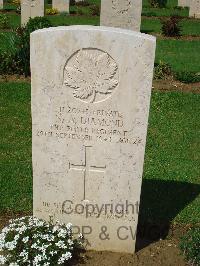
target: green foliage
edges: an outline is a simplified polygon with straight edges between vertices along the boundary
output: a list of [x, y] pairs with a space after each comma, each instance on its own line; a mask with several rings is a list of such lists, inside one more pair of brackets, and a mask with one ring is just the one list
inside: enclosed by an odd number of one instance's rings
[[97, 5], [92, 5], [90, 8], [91, 15], [96, 16], [100, 16], [100, 7]]
[[152, 11], [147, 11], [149, 12], [142, 12], [142, 16], [152, 17], [156, 17], [156, 13]]
[[157, 79], [164, 79], [168, 76], [171, 75], [172, 71], [171, 73], [171, 67], [169, 66], [170, 65], [160, 60], [159, 63], [156, 63], [154, 69], [154, 78]]
[[77, 7], [76, 13], [81, 16], [85, 14], [84, 13], [83, 10], [79, 7]]
[[70, 10], [70, 14], [75, 15], [83, 16], [84, 14], [83, 8], [79, 6], [74, 6], [73, 10]]
[[74, 0], [70, 0], [70, 6], [75, 6], [76, 5], [76, 1]]
[[31, 33], [36, 30], [50, 27], [53, 25], [51, 23], [47, 18], [43, 17], [37, 17], [33, 18], [30, 18], [30, 19], [27, 24], [25, 28], [26, 32], [30, 34]]
[[5, 29], [9, 28], [9, 21], [8, 16], [4, 14], [0, 14], [0, 29]]
[[162, 26], [162, 31], [163, 35], [170, 37], [177, 37], [181, 35], [181, 26], [179, 25], [179, 21], [180, 21], [178, 17], [174, 16], [171, 17], [166, 19], [161, 20]]
[[160, 7], [158, 8], [162, 8], [166, 7], [167, 3], [167, 0], [149, 0], [149, 3], [151, 7], [155, 8]]
[[55, 8], [50, 8], [45, 10], [46, 15], [53, 15], [58, 14], [58, 10]]
[[7, 49], [5, 50], [1, 50], [0, 53], [0, 75], [6, 74], [10, 74], [17, 73], [22, 74], [22, 71], [20, 65], [19, 53], [18, 55], [19, 50], [17, 46], [19, 41], [18, 37], [16, 33], [10, 34], [4, 34], [2, 32], [0, 37], [5, 41], [7, 45]]
[[158, 7], [162, 8], [166, 7], [167, 4], [167, 0], [157, 0], [158, 4]]
[[[154, 12], [155, 16], [157, 16], [161, 17], [166, 16], [171, 16], [175, 14], [173, 13], [177, 13], [179, 16], [183, 16], [188, 18], [189, 14], [189, 12], [188, 8], [186, 8], [176, 9], [177, 3], [179, 1], [175, 0], [169, 0], [162, 2], [160, 2], [160, 6], [158, 5], [158, 1], [156, 0], [143, 0], [143, 14], [146, 15], [152, 14], [152, 16]], [[151, 6], [151, 2], [153, 2], [152, 4]], [[162, 6], [165, 5], [166, 3], [166, 6]]]
[[15, 30], [13, 30], [13, 34], [5, 35], [7, 34], [2, 34], [2, 38], [6, 38], [5, 39], [7, 43], [10, 48], [5, 50], [6, 51], [0, 51], [0, 74], [23, 74], [26, 76], [30, 75], [30, 34], [34, 31], [39, 29], [46, 28], [51, 26], [51, 24], [46, 18], [42, 17], [37, 17], [32, 19], [30, 19], [26, 26], [27, 27], [20, 27]]
[[21, 14], [21, 5], [17, 7], [16, 12], [16, 13]]
[[151, 7], [156, 8], [158, 7], [158, 3], [157, 0], [149, 0], [149, 3]]
[[190, 264], [195, 266], [200, 265], [200, 228], [199, 226], [195, 228], [192, 228], [185, 236], [181, 238], [180, 244], [180, 248], [183, 253], [186, 257]]
[[[68, 12], [64, 11], [63, 11], [59, 13], [61, 17], [62, 16], [65, 17], [70, 15]], [[59, 26], [63, 25], [61, 24], [63, 23], [59, 24]]]
[[171, 66], [167, 63], [161, 60], [157, 63], [155, 63], [154, 70], [154, 79], [158, 80], [161, 79], [165, 79], [169, 76], [172, 75], [178, 80], [184, 83], [193, 83], [200, 82], [200, 73], [184, 71], [178, 71], [176, 72], [172, 71]]
[[175, 75], [176, 79], [184, 83], [191, 83], [200, 82], [200, 73], [191, 72], [185, 71], [181, 71], [183, 72], [176, 72]]
[[85, 6], [83, 7], [88, 6], [91, 4], [86, 0], [83, 0], [85, 1], [76, 2], [76, 6]]

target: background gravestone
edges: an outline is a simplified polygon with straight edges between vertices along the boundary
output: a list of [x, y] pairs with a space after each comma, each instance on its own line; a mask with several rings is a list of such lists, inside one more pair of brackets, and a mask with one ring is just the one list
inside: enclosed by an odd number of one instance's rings
[[132, 30], [136, 31], [140, 31], [141, 20], [142, 4], [142, 0], [101, 0], [101, 8], [100, 25], [102, 26], [106, 26], [123, 28]]
[[178, 6], [183, 7], [189, 7], [190, 5], [190, 1], [192, 0], [178, 0]]
[[[32, 136], [34, 195], [34, 215], [41, 218], [52, 221], [71, 222], [82, 232], [83, 228], [91, 231], [86, 237], [90, 244], [89, 249], [134, 252], [135, 246], [135, 235], [138, 218], [138, 208], [140, 197], [148, 118], [152, 81], [155, 50], [155, 38], [147, 35], [120, 29], [102, 27], [82, 26], [71, 26], [46, 29], [37, 31], [31, 34], [31, 62], [32, 84]], [[109, 234], [109, 239], [103, 240], [105, 227]]]
[[53, 8], [55, 8], [60, 12], [69, 12], [69, 0], [53, 0], [52, 3]]
[[3, 0], [0, 0], [0, 9], [3, 9]]
[[192, 17], [196, 18], [200, 18], [200, 0], [191, 0], [190, 7], [189, 16]]
[[25, 25], [31, 17], [32, 18], [37, 17], [37, 16], [41, 17], [44, 16], [44, 0], [22, 0], [21, 3], [21, 25]]

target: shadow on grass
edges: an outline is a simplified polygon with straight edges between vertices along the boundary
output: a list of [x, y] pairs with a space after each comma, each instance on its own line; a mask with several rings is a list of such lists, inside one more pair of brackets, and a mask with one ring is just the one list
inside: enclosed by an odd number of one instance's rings
[[154, 32], [153, 28], [152, 30], [141, 30], [141, 33], [149, 34], [153, 32]]
[[136, 250], [140, 250], [151, 243], [156, 241], [160, 239], [164, 239], [168, 236], [170, 229], [170, 225], [173, 219], [189, 204], [200, 194], [200, 185], [183, 182], [170, 181], [158, 180], [150, 180], [144, 179], [142, 187], [139, 218], [137, 237]]

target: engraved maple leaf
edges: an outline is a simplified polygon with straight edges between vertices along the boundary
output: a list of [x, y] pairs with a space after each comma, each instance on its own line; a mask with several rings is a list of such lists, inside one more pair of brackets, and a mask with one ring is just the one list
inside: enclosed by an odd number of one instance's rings
[[94, 102], [96, 97], [97, 93], [103, 94], [107, 94], [111, 93], [113, 89], [117, 86], [118, 82], [114, 77], [117, 71], [117, 65], [114, 61], [108, 54], [103, 52], [99, 55], [95, 55], [94, 53], [87, 51], [82, 50], [78, 52], [78, 53], [72, 65], [68, 65], [65, 67], [65, 71], [64, 84], [74, 89], [73, 93], [74, 97], [81, 99], [88, 99], [89, 97], [89, 102]]
[[131, 4], [130, 0], [124, 0], [126, 1], [122, 0], [112, 0], [113, 8], [118, 12], [116, 13], [120, 13], [122, 14], [128, 11], [129, 8]]

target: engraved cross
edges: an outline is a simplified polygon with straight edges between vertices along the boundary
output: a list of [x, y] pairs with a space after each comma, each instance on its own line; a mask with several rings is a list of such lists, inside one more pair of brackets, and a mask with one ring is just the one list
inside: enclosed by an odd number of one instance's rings
[[84, 175], [84, 185], [83, 200], [87, 199], [86, 198], [86, 185], [87, 179], [90, 174], [90, 172], [100, 172], [104, 173], [106, 168], [106, 166], [98, 166], [92, 165], [90, 164], [91, 158], [91, 150], [92, 146], [84, 146], [85, 148], [85, 160], [84, 164], [80, 165], [73, 164], [69, 163], [69, 169], [72, 170], [78, 171], [82, 171]]

